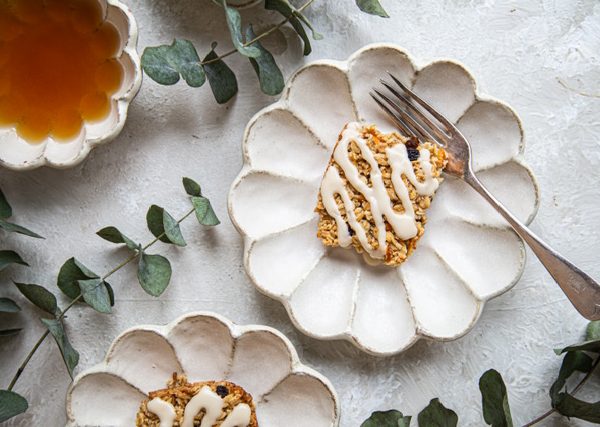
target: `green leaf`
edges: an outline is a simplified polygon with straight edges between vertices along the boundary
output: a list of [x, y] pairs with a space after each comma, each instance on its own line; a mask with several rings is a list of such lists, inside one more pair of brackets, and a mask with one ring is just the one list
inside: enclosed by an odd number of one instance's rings
[[1, 189], [0, 190], [0, 218], [4, 218], [2, 219], [8, 218], [12, 216], [12, 209], [9, 203]]
[[[215, 51], [216, 43], [212, 43], [212, 49], [203, 61], [207, 77], [212, 91], [217, 103], [222, 104], [230, 100], [238, 91], [237, 81], [234, 73], [221, 59], [217, 60], [218, 56]], [[212, 61], [214, 62], [206, 63], [208, 61]]]
[[73, 369], [77, 366], [79, 359], [79, 354], [71, 345], [66, 334], [62, 321], [55, 319], [46, 319], [42, 318], [41, 320], [46, 326], [51, 334], [54, 338], [58, 346], [70, 376], [73, 378]]
[[227, 0], [222, 0], [222, 5], [225, 11], [226, 15], [227, 24], [231, 34], [232, 41], [234, 46], [242, 55], [253, 58], [257, 57], [262, 53], [254, 45], [250, 46], [245, 46], [242, 33], [241, 22], [241, 16], [238, 10], [227, 5]]
[[593, 359], [582, 351], [571, 351], [566, 354], [564, 358], [557, 378], [550, 388], [550, 395], [553, 405], [557, 404], [559, 394], [565, 385], [568, 378], [576, 372], [587, 373], [592, 369], [593, 363]]
[[195, 212], [197, 219], [200, 224], [208, 226], [214, 226], [220, 224], [220, 222], [215, 213], [212, 207], [210, 202], [207, 198], [203, 197], [192, 197], [191, 199]]
[[43, 239], [43, 237], [36, 233], [22, 226], [12, 223], [0, 219], [0, 228], [8, 232], [12, 232], [17, 233], [31, 237]]
[[8, 329], [0, 330], [0, 337], [12, 336], [17, 334], [23, 329], [21, 328], [17, 328], [13, 329]]
[[290, 4], [288, 0], [265, 0], [265, 8], [268, 10], [274, 10], [278, 12], [283, 16], [288, 19], [290, 23], [298, 35], [303, 40], [304, 46], [304, 55], [308, 56], [312, 51], [311, 43], [301, 22], [294, 13], [297, 10]]
[[52, 315], [56, 315], [59, 311], [56, 298], [53, 294], [44, 287], [34, 284], [27, 284], [14, 282], [14, 283], [21, 293], [33, 304], [44, 311]]
[[201, 187], [198, 183], [191, 179], [186, 177], [184, 177], [182, 181], [183, 181], [183, 185], [185, 190], [188, 195], [193, 196], [200, 196], [202, 195], [201, 191]]
[[598, 424], [600, 423], [600, 402], [591, 403], [580, 400], [567, 393], [560, 393], [557, 398], [557, 404], [553, 407], [561, 414], [570, 418], [576, 418]]
[[481, 392], [483, 412], [485, 422], [493, 427], [512, 427], [513, 425], [506, 387], [501, 375], [496, 370], [490, 369], [483, 374], [479, 381], [479, 387]]
[[142, 67], [146, 74], [159, 84], [166, 85], [172, 85], [178, 82], [181, 76], [190, 87], [200, 87], [206, 82], [206, 75], [200, 63], [200, 59], [194, 46], [189, 40], [175, 39], [171, 45], [163, 45], [155, 47], [148, 47], [144, 50], [141, 61]]
[[[259, 79], [261, 89], [265, 94], [274, 95], [280, 94], [284, 87], [284, 78], [271, 53], [262, 46], [259, 41], [254, 44], [260, 50], [260, 54], [258, 57], [249, 59]], [[253, 39], [255, 35], [251, 26], [248, 26], [246, 33], [246, 39]]]
[[67, 260], [62, 266], [59, 272], [57, 280], [57, 285], [63, 293], [72, 299], [77, 298], [81, 292], [78, 282], [80, 280], [98, 278], [99, 276], [90, 270], [73, 257]]
[[428, 406], [419, 413], [418, 420], [419, 427], [456, 427], [458, 423], [458, 417], [455, 412], [443, 406], [437, 398], [431, 400]]
[[28, 403], [26, 399], [20, 395], [14, 392], [6, 390], [0, 390], [0, 423], [1, 423], [20, 414], [25, 412], [28, 408]]
[[21, 309], [16, 302], [9, 298], [0, 298], [0, 313], [15, 313], [20, 311]]
[[586, 341], [600, 340], [600, 320], [595, 320], [597, 321], [592, 321], [588, 323], [586, 330]]
[[22, 259], [20, 255], [13, 251], [9, 250], [2, 250], [0, 253], [0, 271], [4, 270], [8, 266], [11, 264], [18, 264], [28, 266], [28, 264]]
[[133, 250], [137, 250], [138, 246], [135, 242], [122, 233], [114, 226], [110, 226], [99, 230], [96, 234], [105, 240], [114, 243], [119, 244], [124, 243], [129, 249]]
[[111, 300], [109, 292], [104, 281], [100, 278], [93, 278], [95, 279], [79, 280], [78, 282], [84, 301], [97, 311], [101, 313], [111, 313]]
[[394, 410], [390, 410], [388, 411], [381, 411], [373, 412], [371, 416], [360, 425], [360, 427], [410, 427], [411, 417], [409, 416], [404, 416], [400, 411]]
[[138, 279], [140, 284], [145, 291], [156, 298], [162, 294], [169, 284], [172, 272], [170, 262], [165, 257], [158, 255], [149, 255], [143, 252], [142, 251], [140, 258], [138, 269]]
[[149, 209], [146, 216], [147, 222], [147, 226], [153, 235], [163, 242], [180, 246], [186, 246], [186, 243], [181, 232], [179, 225], [175, 219], [165, 210], [161, 207], [153, 204]]
[[367, 13], [372, 15], [376, 15], [381, 17], [388, 18], [389, 16], [380, 3], [379, 0], [356, 0], [356, 3], [360, 10]]
[[106, 288], [109, 295], [109, 299], [110, 305], [111, 307], [115, 305], [115, 298], [114, 291], [112, 287], [108, 282], [104, 282], [104, 284]]
[[562, 349], [554, 349], [555, 353], [558, 355], [571, 351], [579, 350], [592, 352], [596, 353], [600, 353], [600, 340], [589, 340], [591, 341], [586, 341], [582, 343], [569, 346]]

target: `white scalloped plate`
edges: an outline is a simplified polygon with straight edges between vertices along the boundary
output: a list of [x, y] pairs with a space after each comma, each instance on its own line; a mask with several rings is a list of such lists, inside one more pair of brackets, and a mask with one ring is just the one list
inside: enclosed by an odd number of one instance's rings
[[25, 170], [34, 169], [45, 165], [56, 168], [67, 168], [75, 166], [85, 159], [93, 147], [112, 141], [121, 131], [125, 122], [129, 105], [137, 93], [141, 84], [142, 76], [139, 56], [136, 51], [138, 35], [137, 24], [129, 8], [117, 0], [98, 0], [106, 11], [106, 20], [114, 25], [119, 32], [121, 40], [121, 54], [117, 57], [124, 70], [124, 80], [120, 88], [111, 98], [111, 110], [107, 118], [99, 122], [85, 123], [82, 132], [72, 140], [64, 142], [58, 142], [50, 137], [38, 144], [31, 144], [19, 137], [14, 127], [10, 128], [0, 128], [0, 165], [15, 170]]
[[246, 128], [243, 144], [244, 166], [232, 185], [229, 196], [229, 214], [245, 242], [244, 261], [247, 272], [259, 291], [282, 302], [295, 325], [309, 336], [320, 339], [347, 339], [365, 351], [377, 355], [391, 355], [405, 350], [421, 337], [442, 341], [456, 339], [470, 330], [476, 322], [487, 300], [509, 290], [521, 276], [525, 262], [524, 244], [498, 214], [464, 182], [447, 177], [440, 187], [429, 210], [425, 233], [413, 255], [398, 269], [368, 266], [354, 251], [343, 249], [326, 249], [316, 237], [317, 216], [314, 212], [320, 182], [339, 132], [346, 122], [358, 119], [377, 124], [383, 130], [392, 129], [391, 124], [370, 98], [368, 92], [389, 70], [455, 123], [472, 144], [474, 166], [478, 175], [488, 188], [522, 220], [529, 223], [536, 213], [539, 197], [535, 177], [521, 159], [524, 147], [521, 121], [508, 105], [477, 92], [475, 80], [463, 65], [451, 60], [439, 60], [419, 66], [404, 50], [390, 44], [376, 44], [360, 49], [346, 61], [316, 61], [302, 68], [289, 80], [280, 100], [256, 114]]
[[173, 372], [185, 373], [191, 382], [214, 380], [229, 380], [241, 386], [253, 396], [259, 425], [263, 427], [335, 427], [339, 425], [340, 405], [332, 385], [325, 377], [302, 364], [291, 342], [277, 330], [263, 326], [252, 325], [240, 326], [214, 313], [198, 312], [187, 314], [165, 326], [139, 326], [125, 331], [113, 342], [103, 362], [83, 372], [76, 377], [67, 394], [67, 426], [133, 426], [140, 405], [150, 391], [164, 388]]

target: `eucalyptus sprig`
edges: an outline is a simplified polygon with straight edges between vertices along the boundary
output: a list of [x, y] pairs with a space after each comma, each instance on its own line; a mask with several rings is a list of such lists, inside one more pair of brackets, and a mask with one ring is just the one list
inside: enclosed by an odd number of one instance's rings
[[[113, 287], [106, 281], [113, 274], [137, 259], [137, 275], [140, 285], [145, 292], [155, 297], [160, 296], [169, 285], [172, 272], [171, 264], [167, 258], [161, 255], [148, 253], [148, 249], [159, 242], [181, 246], [187, 246], [180, 228], [180, 223], [193, 214], [201, 225], [210, 226], [218, 225], [219, 221], [209, 201], [202, 193], [200, 185], [189, 178], [183, 178], [183, 186], [190, 199], [191, 209], [177, 220], [162, 207], [153, 204], [149, 209], [146, 216], [147, 227], [155, 238], [144, 245], [138, 243], [113, 226], [106, 227], [96, 232], [100, 237], [115, 244], [124, 244], [131, 254], [115, 267], [101, 276], [95, 273], [74, 257], [69, 259], [62, 265], [57, 278], [57, 286], [70, 302], [61, 310], [56, 296], [46, 288], [36, 284], [14, 283], [20, 293], [44, 314], [40, 319], [46, 328], [17, 370], [6, 390], [0, 390], [0, 423], [28, 410], [28, 404], [26, 398], [12, 391], [33, 356], [48, 336], [52, 335], [59, 349], [68, 372], [71, 378], [79, 360], [79, 354], [70, 343], [64, 324], [65, 314], [78, 303], [84, 303], [100, 313], [110, 314], [115, 302]], [[0, 311], [11, 312], [19, 311], [19, 307], [14, 301], [3, 298], [0, 302]], [[0, 192], [0, 213], [6, 213], [7, 201]], [[11, 335], [10, 330], [0, 331], [0, 335]], [[20, 257], [13, 256], [13, 262], [22, 263]], [[0, 256], [0, 266], [8, 259]]]
[[[37, 238], [43, 238], [40, 235], [20, 225], [7, 221], [13, 214], [13, 210], [2, 190], [0, 190], [0, 228], [6, 232], [16, 233], [27, 236]], [[29, 266], [27, 262], [16, 252], [12, 250], [0, 250], [0, 272], [13, 265]], [[19, 305], [13, 300], [7, 297], [0, 297], [0, 313], [9, 314], [13, 314], [18, 313], [21, 309]], [[7, 328], [0, 324], [0, 338], [17, 334], [21, 331], [21, 328]]]
[[[600, 320], [588, 324], [585, 341], [555, 351], [557, 355], [565, 354], [557, 378], [552, 385], [549, 392], [551, 403], [551, 409], [529, 422], [522, 427], [531, 427], [544, 420], [555, 412], [570, 418], [577, 418], [600, 425], [600, 401], [594, 402], [589, 402], [576, 398], [575, 395], [591, 377], [600, 363]], [[491, 369], [483, 374], [478, 382], [482, 398], [482, 410], [485, 423], [493, 427], [513, 427], [513, 423], [508, 398], [507, 389], [500, 373], [495, 370]], [[453, 411], [443, 406], [437, 398], [431, 400], [428, 406], [418, 414], [418, 427], [456, 427], [458, 423], [458, 415]], [[375, 411], [369, 418], [362, 423], [360, 427], [410, 427], [412, 417], [403, 415], [399, 410]], [[575, 380], [578, 375], [580, 380], [573, 387], [569, 388], [568, 380]]]
[[[280, 94], [284, 87], [284, 77], [272, 55], [260, 41], [289, 23], [303, 43], [304, 47], [303, 53], [306, 57], [312, 52], [311, 41], [307, 34], [307, 30], [311, 33], [314, 40], [319, 40], [324, 37], [317, 32], [303, 12], [315, 1], [308, 0], [301, 6], [297, 8], [287, 0], [265, 0], [264, 9], [275, 11], [282, 16], [283, 20], [260, 34], [256, 35], [251, 24], [243, 28], [241, 13], [227, 4], [227, 0], [212, 0], [223, 8], [225, 13], [225, 22], [229, 30], [234, 48], [220, 55], [216, 53], [217, 42], [212, 42], [210, 52], [201, 60], [192, 42], [182, 39], [175, 39], [172, 44], [148, 47], [144, 50], [141, 61], [143, 70], [152, 79], [162, 85], [173, 85], [183, 78], [190, 87], [202, 87], [207, 79], [217, 103], [226, 103], [239, 91], [235, 74], [222, 59], [237, 53], [247, 57], [257, 75], [261, 89], [265, 94], [274, 95]], [[378, 0], [355, 0], [357, 5], [363, 12], [382, 17], [389, 17]]]

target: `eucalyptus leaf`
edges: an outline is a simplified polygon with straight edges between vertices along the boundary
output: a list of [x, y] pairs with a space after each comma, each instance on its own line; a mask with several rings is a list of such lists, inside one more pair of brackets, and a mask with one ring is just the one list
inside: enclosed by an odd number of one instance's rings
[[265, 0], [265, 8], [268, 10], [272, 10], [276, 11], [286, 18], [292, 26], [298, 35], [303, 40], [304, 46], [304, 50], [303, 54], [307, 57], [312, 51], [311, 43], [301, 22], [294, 13], [297, 10], [290, 4], [288, 0]]
[[592, 321], [588, 323], [586, 330], [586, 341], [600, 340], [600, 320], [595, 320], [597, 321]]
[[20, 395], [12, 391], [4, 390], [0, 390], [0, 423], [1, 423], [20, 414], [25, 412], [28, 408], [28, 403], [26, 399]]
[[600, 353], [600, 340], [589, 340], [591, 341], [586, 341], [582, 343], [573, 345], [560, 349], [556, 349], [555, 352], [558, 355], [571, 351], [579, 350], [592, 352], [596, 353]]
[[[241, 21], [241, 16], [238, 10], [227, 5], [227, 0], [222, 0], [222, 5], [225, 11], [227, 23], [231, 36], [234, 47], [243, 55], [248, 57], [255, 58], [261, 55], [260, 50], [255, 46], [246, 46], [243, 39]], [[251, 41], [251, 38], [247, 39]]]
[[16, 302], [9, 298], [0, 298], [0, 313], [15, 313], [20, 311], [21, 309]]
[[100, 278], [92, 278], [94, 279], [79, 280], [78, 282], [84, 301], [97, 311], [101, 313], [111, 313], [111, 300], [109, 292], [104, 281]]
[[198, 183], [190, 178], [186, 177], [185, 176], [182, 180], [184, 188], [187, 194], [191, 196], [202, 196], [201, 187]]
[[568, 378], [576, 372], [587, 373], [593, 368], [593, 359], [582, 351], [571, 351], [566, 354], [564, 358], [557, 378], [550, 388], [550, 396], [552, 400], [552, 404], [554, 405], [558, 404], [558, 395], [565, 385]]
[[[203, 61], [206, 74], [212, 91], [217, 103], [222, 104], [228, 102], [238, 91], [237, 81], [234, 73], [218, 56], [215, 51], [216, 47], [216, 43], [213, 42], [212, 49]], [[208, 63], [207, 61], [212, 61]]]
[[77, 298], [81, 293], [78, 281], [89, 279], [98, 278], [99, 276], [90, 270], [73, 257], [66, 261], [62, 266], [59, 272], [57, 280], [57, 285], [63, 293], [72, 299]]
[[220, 224], [220, 222], [215, 213], [212, 207], [210, 202], [207, 198], [203, 197], [192, 197], [191, 199], [195, 212], [197, 219], [200, 224], [208, 226], [214, 226]]
[[200, 63], [200, 59], [194, 46], [189, 40], [175, 39], [171, 45], [164, 45], [153, 47], [148, 47], [144, 50], [141, 61], [142, 67], [148, 76], [158, 83], [164, 85], [172, 85], [178, 82], [181, 76], [190, 87], [200, 87], [206, 82], [206, 75]]
[[4, 218], [2, 219], [8, 218], [12, 216], [12, 208], [9, 203], [1, 189], [0, 190], [0, 218]]
[[27, 284], [14, 282], [14, 283], [21, 293], [33, 304], [44, 311], [54, 316], [59, 313], [56, 297], [52, 293], [42, 286], [35, 284]]
[[379, 0], [356, 0], [356, 3], [360, 10], [369, 14], [376, 15], [381, 17], [388, 18], [389, 16], [380, 3]]
[[360, 425], [360, 427], [409, 427], [412, 417], [408, 416], [404, 416], [400, 411], [394, 410], [387, 411], [381, 411], [373, 412], [371, 416]]
[[54, 338], [59, 348], [65, 364], [68, 370], [70, 377], [73, 378], [73, 369], [77, 366], [79, 359], [79, 354], [72, 346], [69, 341], [65, 330], [61, 320], [53, 319], [46, 319], [42, 318], [41, 320], [46, 326], [51, 334]]
[[147, 226], [153, 235], [163, 242], [180, 246], [186, 246], [186, 243], [181, 232], [179, 225], [175, 219], [165, 210], [161, 207], [153, 204], [149, 209], [146, 216], [147, 222]]
[[483, 374], [478, 382], [482, 397], [483, 414], [485, 422], [493, 427], [512, 427], [513, 425], [506, 387], [501, 375], [495, 370], [491, 369]]
[[18, 334], [22, 329], [23, 328], [15, 328], [13, 329], [8, 329], [0, 330], [0, 337], [4, 337], [11, 336]]
[[168, 286], [171, 278], [172, 271], [170, 263], [166, 258], [160, 255], [150, 255], [142, 252], [140, 258], [138, 268], [138, 279], [141, 286], [145, 292], [155, 297], [160, 296]]
[[434, 398], [430, 402], [428, 406], [419, 413], [418, 420], [419, 427], [456, 427], [458, 423], [458, 417], [455, 412], [443, 406], [440, 402], [438, 398]]
[[27, 262], [24, 261], [19, 254], [14, 251], [10, 250], [0, 250], [0, 271], [4, 270], [8, 266], [12, 264], [18, 264], [28, 266]]
[[109, 299], [110, 305], [111, 307], [115, 305], [115, 298], [114, 291], [112, 287], [108, 282], [104, 282], [104, 284], [106, 288], [109, 295]]
[[137, 250], [138, 246], [134, 241], [129, 238], [115, 227], [114, 226], [110, 226], [99, 230], [96, 234], [105, 240], [114, 243], [119, 244], [123, 243], [131, 250]]
[[[259, 41], [254, 44], [260, 51], [260, 55], [257, 57], [249, 59], [259, 79], [261, 89], [265, 94], [274, 95], [280, 94], [284, 87], [284, 78], [271, 53], [262, 46]], [[246, 31], [246, 39], [252, 39], [256, 37], [251, 26], [249, 26]]]
[[560, 393], [557, 397], [557, 404], [552, 406], [561, 414], [567, 417], [581, 419], [590, 422], [598, 424], [600, 423], [600, 402], [589, 403], [579, 399], [567, 393]]
[[12, 232], [36, 238], [42, 239], [44, 238], [40, 235], [22, 226], [12, 223], [0, 219], [0, 228], [8, 232]]

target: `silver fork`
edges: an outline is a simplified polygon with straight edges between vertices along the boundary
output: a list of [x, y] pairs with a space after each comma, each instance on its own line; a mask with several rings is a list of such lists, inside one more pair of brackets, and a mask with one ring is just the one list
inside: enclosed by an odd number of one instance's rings
[[499, 202], [482, 184], [475, 175], [472, 167], [470, 144], [457, 128], [443, 116], [409, 89], [393, 75], [389, 74], [395, 85], [381, 79], [381, 84], [387, 89], [386, 93], [374, 88], [370, 95], [400, 129], [408, 136], [413, 136], [423, 141], [431, 141], [443, 146], [448, 156], [448, 163], [445, 170], [447, 174], [460, 178], [466, 182], [493, 206], [529, 246], [581, 315], [590, 320], [600, 320], [600, 285], [589, 276], [554, 250], [531, 231]]

